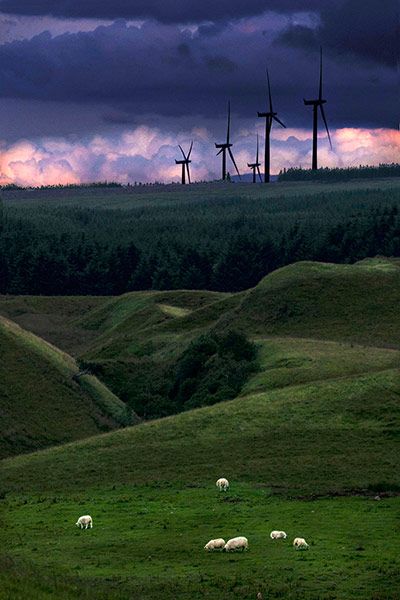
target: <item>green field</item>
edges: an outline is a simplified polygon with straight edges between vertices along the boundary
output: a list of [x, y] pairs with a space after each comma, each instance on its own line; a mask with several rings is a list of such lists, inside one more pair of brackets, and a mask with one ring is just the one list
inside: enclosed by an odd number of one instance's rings
[[[255, 597], [260, 590], [268, 598], [375, 598], [396, 599], [399, 591], [399, 560], [394, 539], [399, 503], [393, 499], [375, 501], [369, 498], [346, 498], [310, 501], [274, 499], [267, 490], [238, 483], [227, 496], [218, 496], [213, 486], [192, 488], [149, 486], [108, 487], [100, 493], [89, 490], [81, 494], [29, 496], [15, 496], [8, 510], [9, 519], [14, 522], [10, 549], [18, 566], [29, 560], [45, 577], [57, 572], [71, 579], [80, 578], [79, 590], [87, 589], [87, 598], [126, 598], [205, 598]], [[212, 537], [223, 535], [225, 539], [243, 532], [249, 537], [250, 550], [244, 554], [205, 553], [202, 546]], [[77, 512], [84, 512], [89, 506], [95, 523], [93, 530], [81, 531], [74, 527]], [[296, 552], [290, 544], [296, 534], [304, 535], [311, 543], [309, 552]], [[283, 526], [288, 532], [289, 540], [272, 542], [269, 538], [270, 530]], [[72, 597], [58, 589], [56, 598]], [[35, 577], [29, 583], [30, 594]], [[23, 579], [19, 587], [27, 584]]]
[[[379, 257], [350, 266], [302, 262], [272, 273], [251, 290], [235, 294], [178, 291], [168, 292], [136, 292], [109, 299], [59, 298], [56, 311], [50, 298], [1, 297], [0, 312], [98, 368], [98, 375], [116, 393], [129, 391], [132, 404], [141, 384], [143, 389], [173, 366], [192, 341], [208, 331], [242, 330], [257, 346], [257, 370], [251, 374], [235, 399], [1, 461], [1, 517], [0, 538], [7, 555], [1, 559], [0, 598], [77, 598], [100, 599], [255, 598], [260, 591], [264, 598], [350, 600], [397, 600], [400, 596], [400, 562], [398, 553], [400, 472], [399, 467], [400, 350], [399, 329], [400, 270], [398, 261]], [[213, 537], [248, 536], [250, 549], [244, 554], [206, 553], [202, 546]], [[73, 525], [80, 515], [90, 513], [94, 520], [94, 529], [81, 532]], [[311, 546], [307, 552], [295, 551], [291, 544], [295, 536], [305, 537]], [[232, 482], [228, 493], [218, 493], [214, 482], [222, 475]], [[271, 529], [285, 529], [288, 541], [270, 541]], [[69, 327], [75, 332], [76, 341], [71, 343]]]

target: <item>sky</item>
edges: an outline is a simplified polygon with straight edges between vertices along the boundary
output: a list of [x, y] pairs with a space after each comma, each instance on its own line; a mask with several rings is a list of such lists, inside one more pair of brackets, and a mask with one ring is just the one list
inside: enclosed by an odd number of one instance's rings
[[227, 100], [231, 100], [233, 150], [241, 173], [248, 172], [247, 162], [254, 162], [257, 132], [263, 145], [264, 126], [256, 111], [266, 110], [266, 67], [269, 71], [275, 110], [287, 128], [275, 125], [272, 134], [272, 172], [295, 166], [310, 167], [312, 112], [302, 100], [318, 96], [319, 47], [323, 47], [325, 108], [333, 144], [331, 151], [323, 127], [319, 132], [319, 162], [321, 166], [348, 166], [400, 161], [399, 1], [391, 0], [180, 0], [0, 0], [0, 184], [40, 185], [110, 180], [123, 182], [179, 181], [180, 175], [178, 143], [187, 149], [193, 139], [192, 180], [208, 180], [220, 177], [220, 157], [216, 157], [214, 142], [225, 141]]

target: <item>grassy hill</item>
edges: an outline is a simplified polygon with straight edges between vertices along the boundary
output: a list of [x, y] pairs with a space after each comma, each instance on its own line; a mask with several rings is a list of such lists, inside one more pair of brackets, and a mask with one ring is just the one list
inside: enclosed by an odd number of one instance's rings
[[277, 270], [263, 279], [255, 288], [236, 294], [224, 294], [197, 292], [135, 292], [105, 303], [78, 322], [82, 329], [97, 330], [97, 335], [84, 354], [91, 358], [121, 358], [147, 356], [161, 356], [166, 348], [169, 356], [179, 342], [211, 327], [239, 328], [249, 335], [284, 335], [346, 341], [374, 345], [400, 347], [400, 319], [397, 307], [400, 301], [400, 263], [396, 259], [376, 258], [362, 261], [353, 265], [302, 262]]
[[362, 261], [353, 265], [342, 265], [308, 262], [301, 262], [278, 270], [266, 277], [253, 289], [246, 294], [229, 322], [254, 334], [291, 335], [336, 340], [344, 340], [374, 345], [400, 346], [400, 318], [398, 308], [400, 301], [400, 263], [395, 260], [375, 258]]
[[[329, 378], [247, 395], [232, 401], [163, 419], [34, 454], [3, 461], [3, 484], [19, 490], [58, 491], [83, 488], [90, 480], [90, 487], [102, 486], [111, 479], [116, 484], [155, 483], [198, 484], [205, 485], [212, 474], [229, 473], [233, 479], [261, 484], [286, 496], [310, 494], [342, 493], [349, 490], [378, 486], [384, 482], [388, 489], [397, 490], [400, 485], [396, 464], [397, 426], [400, 386], [400, 370], [393, 368], [370, 374]], [[313, 476], [309, 478], [304, 471], [305, 463]]]
[[103, 384], [95, 377], [86, 375], [72, 379], [80, 371], [75, 360], [68, 355], [7, 319], [0, 317], [0, 401], [1, 415], [0, 456], [3, 457], [77, 439], [115, 428], [129, 422], [130, 418], [125, 405]]

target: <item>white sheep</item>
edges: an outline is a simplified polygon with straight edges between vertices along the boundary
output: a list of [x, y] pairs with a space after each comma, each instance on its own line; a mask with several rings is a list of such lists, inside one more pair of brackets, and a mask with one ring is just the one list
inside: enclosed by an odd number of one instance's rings
[[225, 478], [221, 478], [216, 481], [216, 486], [219, 490], [220, 491], [227, 491], [229, 487], [229, 481]]
[[93, 521], [91, 516], [89, 515], [84, 515], [80, 517], [76, 523], [76, 526], [80, 527], [82, 529], [92, 528], [93, 526]]
[[304, 538], [296, 537], [293, 542], [293, 546], [297, 549], [308, 549], [309, 547]]
[[221, 538], [217, 538], [219, 539], [213, 539], [208, 542], [203, 548], [207, 551], [211, 551], [223, 549], [225, 545], [225, 540]]
[[272, 540], [279, 539], [285, 539], [287, 538], [287, 534], [283, 531], [275, 530], [270, 533], [270, 537]]
[[230, 539], [224, 546], [224, 551], [228, 552], [242, 550], [242, 551], [247, 550], [248, 550], [248, 541], [246, 537], [241, 536]]

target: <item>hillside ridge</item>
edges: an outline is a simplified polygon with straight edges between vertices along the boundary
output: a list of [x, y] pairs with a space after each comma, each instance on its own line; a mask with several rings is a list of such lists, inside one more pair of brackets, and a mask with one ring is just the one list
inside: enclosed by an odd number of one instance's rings
[[[82, 373], [73, 358], [50, 343], [23, 329], [17, 324], [0, 316], [1, 360], [1, 398], [0, 403], [2, 411], [1, 427], [3, 441], [0, 447], [2, 456], [44, 445], [63, 442], [100, 431], [122, 426], [134, 422], [134, 416], [122, 401], [94, 376]], [[87, 418], [83, 420], [81, 415], [87, 412]]]

